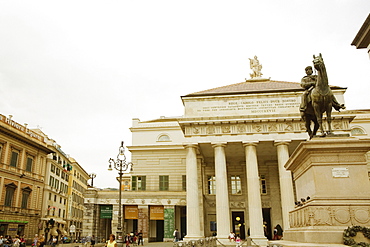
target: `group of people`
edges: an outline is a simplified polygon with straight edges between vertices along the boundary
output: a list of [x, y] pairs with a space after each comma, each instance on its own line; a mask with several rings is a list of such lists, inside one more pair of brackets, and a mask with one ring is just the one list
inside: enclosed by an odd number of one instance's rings
[[24, 247], [26, 246], [26, 242], [25, 237], [24, 235], [20, 237], [21, 236], [16, 235], [13, 239], [10, 235], [6, 235], [4, 236], [0, 236], [0, 246], [5, 247], [12, 247], [10, 246], [17, 247]]
[[[136, 245], [144, 245], [143, 234], [141, 230], [139, 231], [141, 232], [135, 232], [127, 233], [123, 240], [126, 245], [126, 247], [130, 247], [131, 244]], [[110, 234], [109, 239], [105, 244], [105, 247], [117, 247], [117, 245], [116, 238], [114, 234]]]
[[228, 238], [230, 242], [234, 242], [236, 243], [236, 247], [239, 247], [241, 243], [241, 239], [239, 235], [237, 235], [233, 232], [230, 232], [229, 236], [228, 237]]

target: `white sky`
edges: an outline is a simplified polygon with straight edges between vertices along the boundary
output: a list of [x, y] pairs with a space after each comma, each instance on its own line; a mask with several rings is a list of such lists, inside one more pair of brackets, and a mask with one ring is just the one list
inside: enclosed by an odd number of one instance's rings
[[347, 109], [370, 109], [370, 61], [365, 49], [358, 50], [350, 44], [370, 12], [370, 0], [321, 0], [305, 1], [297, 0], [233, 1], [203, 1], [149, 0], [145, 1], [109, 0], [93, 1], [89, 0], [57, 1], [6, 1], [0, 0], [0, 113], [6, 116], [13, 115], [13, 120], [21, 124], [28, 123], [30, 128], [41, 127], [42, 131], [61, 145], [64, 152], [73, 156], [88, 173], [98, 173], [93, 185], [103, 188], [119, 186], [115, 178], [119, 173], [107, 171], [109, 158], [116, 158], [121, 140], [125, 141], [125, 145], [131, 145], [131, 118], [148, 120], [164, 116], [179, 116], [184, 113], [180, 96], [212, 88], [241, 82], [250, 75], [249, 59], [256, 55], [263, 66], [262, 72], [264, 76], [276, 80], [298, 82], [305, 75], [304, 68], [312, 63], [312, 55], [322, 53], [326, 64], [330, 84], [349, 88], [345, 95]]

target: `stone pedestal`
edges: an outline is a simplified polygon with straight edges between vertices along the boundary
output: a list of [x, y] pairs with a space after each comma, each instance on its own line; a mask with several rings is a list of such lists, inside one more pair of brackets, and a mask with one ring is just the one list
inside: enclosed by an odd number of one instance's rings
[[351, 225], [369, 226], [370, 222], [370, 185], [365, 153], [370, 150], [370, 139], [342, 138], [327, 138], [315, 138], [309, 141], [301, 143], [286, 163], [285, 168], [292, 171], [296, 189], [297, 201], [304, 197], [302, 204], [298, 206], [290, 212], [289, 218], [290, 222], [290, 228], [284, 231], [284, 240], [299, 242], [314, 243], [343, 243], [343, 230]]

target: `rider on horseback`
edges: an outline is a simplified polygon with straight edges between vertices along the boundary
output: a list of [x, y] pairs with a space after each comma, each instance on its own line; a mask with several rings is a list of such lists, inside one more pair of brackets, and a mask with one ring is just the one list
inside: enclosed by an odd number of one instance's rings
[[[300, 111], [302, 119], [306, 118], [305, 117], [305, 112], [307, 108], [307, 106], [311, 101], [310, 94], [312, 90], [315, 86], [317, 79], [317, 75], [313, 75], [312, 76], [313, 72], [312, 66], [308, 66], [304, 69], [307, 75], [302, 78], [301, 83], [301, 87], [305, 89], [305, 91], [302, 95], [301, 103], [300, 107]], [[345, 109], [345, 108], [344, 104], [340, 104], [336, 99], [334, 95], [333, 94], [332, 101], [332, 105], [335, 110], [340, 111], [340, 109]]]

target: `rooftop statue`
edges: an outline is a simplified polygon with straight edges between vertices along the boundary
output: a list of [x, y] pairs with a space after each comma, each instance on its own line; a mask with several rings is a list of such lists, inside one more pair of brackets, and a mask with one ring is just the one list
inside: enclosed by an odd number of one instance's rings
[[[313, 71], [311, 66], [308, 66], [305, 68], [306, 74], [301, 81], [301, 85], [305, 90], [304, 94], [302, 95], [302, 99], [300, 107], [300, 110], [302, 118], [306, 123], [306, 129], [311, 139], [316, 133], [319, 127], [322, 133], [321, 136], [325, 136], [328, 134], [332, 134], [331, 123], [331, 113], [333, 108], [338, 111], [345, 108], [344, 104], [339, 104], [332, 92], [328, 83], [328, 78], [325, 65], [322, 56], [320, 52], [319, 56], [313, 56], [314, 60], [313, 61], [314, 66], [318, 73], [317, 75], [312, 75]], [[325, 132], [323, 128], [322, 117], [324, 112], [326, 112], [328, 127], [328, 131]], [[315, 129], [311, 130], [311, 122], [315, 123], [314, 124], [314, 128]]]
[[256, 55], [255, 57], [254, 55], [254, 59], [249, 58], [250, 62], [250, 68], [252, 69], [253, 73], [250, 74], [250, 75], [252, 79], [255, 78], [262, 78], [260, 77], [264, 74], [261, 73], [262, 66], [259, 62]]

